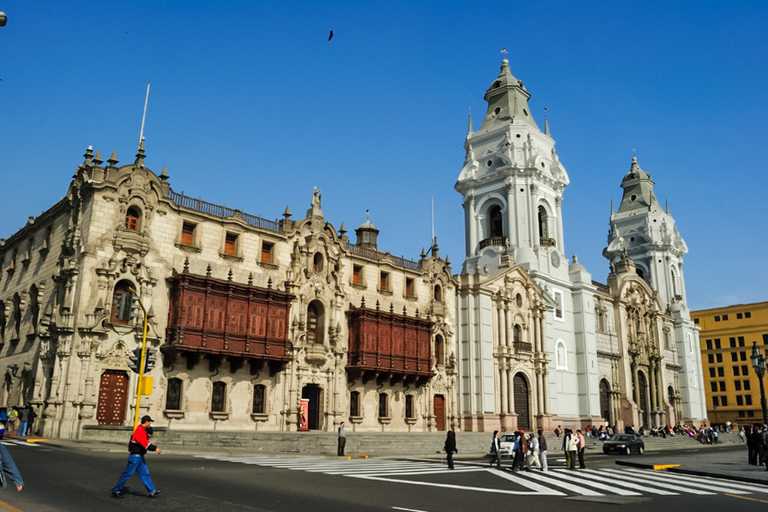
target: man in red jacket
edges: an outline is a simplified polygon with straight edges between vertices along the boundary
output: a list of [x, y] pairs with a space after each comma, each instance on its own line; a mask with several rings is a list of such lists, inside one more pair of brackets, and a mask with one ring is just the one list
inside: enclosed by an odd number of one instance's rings
[[156, 497], [162, 490], [155, 488], [151, 479], [149, 471], [144, 458], [147, 451], [155, 451], [159, 454], [161, 450], [151, 443], [150, 444], [148, 430], [151, 429], [151, 424], [153, 420], [150, 416], [146, 415], [141, 418], [141, 424], [137, 427], [132, 436], [129, 443], [129, 451], [130, 453], [127, 466], [112, 491], [112, 497], [119, 498], [123, 498], [124, 494], [122, 491], [123, 486], [130, 478], [134, 472], [138, 473], [140, 479], [147, 489], [150, 497]]

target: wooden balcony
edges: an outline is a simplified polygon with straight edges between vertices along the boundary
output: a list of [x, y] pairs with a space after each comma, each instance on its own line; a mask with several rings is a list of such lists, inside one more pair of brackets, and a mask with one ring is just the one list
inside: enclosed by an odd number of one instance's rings
[[226, 358], [235, 369], [245, 362], [250, 362], [252, 371], [257, 371], [264, 363], [268, 363], [272, 373], [280, 370], [290, 358], [288, 354], [288, 323], [290, 304], [294, 297], [286, 292], [184, 273], [175, 274], [168, 280], [170, 291], [169, 319], [166, 334], [166, 344], [160, 347], [165, 356], [164, 363], [169, 366], [178, 354], [187, 356], [187, 365], [191, 367], [202, 357], [208, 358], [212, 366]]
[[387, 381], [391, 384], [399, 382], [423, 385], [431, 378], [431, 333], [433, 322], [414, 316], [403, 315], [366, 308], [352, 308], [347, 313], [349, 329], [349, 347], [347, 370], [350, 380], [361, 379], [363, 383], [373, 380], [382, 383]]

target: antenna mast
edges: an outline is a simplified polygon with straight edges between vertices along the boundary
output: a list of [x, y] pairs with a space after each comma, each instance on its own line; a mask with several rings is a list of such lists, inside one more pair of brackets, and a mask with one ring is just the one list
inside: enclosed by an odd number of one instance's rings
[[150, 87], [150, 79], [148, 79], [148, 81], [146, 93], [142, 119], [140, 134], [140, 139], [139, 144], [143, 143], [144, 138], [143, 133], [145, 122], [147, 108], [148, 98]]

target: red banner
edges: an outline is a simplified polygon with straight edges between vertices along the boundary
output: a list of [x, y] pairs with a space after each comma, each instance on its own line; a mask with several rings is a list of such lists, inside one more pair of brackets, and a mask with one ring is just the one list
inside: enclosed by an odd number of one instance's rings
[[299, 431], [309, 431], [308, 423], [308, 419], [309, 399], [301, 399], [299, 411]]

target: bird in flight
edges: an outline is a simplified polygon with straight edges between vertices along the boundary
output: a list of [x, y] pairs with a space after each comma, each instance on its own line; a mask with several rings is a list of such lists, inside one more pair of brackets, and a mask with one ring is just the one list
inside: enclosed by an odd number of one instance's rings
[[329, 34], [328, 41], [332, 41], [330, 40], [332, 39], [334, 34], [333, 35], [333, 30], [331, 29]]

